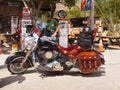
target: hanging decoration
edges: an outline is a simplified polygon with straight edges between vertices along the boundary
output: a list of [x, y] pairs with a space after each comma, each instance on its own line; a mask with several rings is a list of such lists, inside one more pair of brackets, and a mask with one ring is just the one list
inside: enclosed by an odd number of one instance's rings
[[91, 6], [92, 0], [80, 0], [80, 5], [81, 11], [86, 11], [91, 10]]

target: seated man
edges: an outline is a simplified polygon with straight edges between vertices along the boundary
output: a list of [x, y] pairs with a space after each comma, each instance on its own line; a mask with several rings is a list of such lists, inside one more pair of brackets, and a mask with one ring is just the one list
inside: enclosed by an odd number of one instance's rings
[[48, 13], [46, 16], [47, 21], [46, 25], [46, 29], [44, 31], [43, 29], [43, 34], [47, 36], [52, 36], [53, 34], [56, 35], [58, 30], [57, 29], [59, 23], [56, 19], [52, 18], [51, 17]]

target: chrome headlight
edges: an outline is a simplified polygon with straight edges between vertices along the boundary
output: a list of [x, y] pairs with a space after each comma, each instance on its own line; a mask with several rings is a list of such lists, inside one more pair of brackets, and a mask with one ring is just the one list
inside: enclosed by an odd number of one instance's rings
[[26, 37], [24, 43], [24, 44], [26, 48], [26, 49], [31, 50], [33, 49], [34, 45], [34, 39], [31, 37]]
[[36, 36], [35, 32], [31, 37], [31, 35], [26, 37], [24, 43], [24, 44], [26, 48], [26, 49], [31, 50], [32, 50], [36, 47], [38, 38], [40, 37]]

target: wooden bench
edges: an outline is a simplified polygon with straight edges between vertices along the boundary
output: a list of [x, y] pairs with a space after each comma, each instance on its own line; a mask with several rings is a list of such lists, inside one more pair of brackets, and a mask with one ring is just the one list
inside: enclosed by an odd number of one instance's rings
[[102, 38], [103, 44], [105, 48], [108, 48], [108, 45], [118, 45], [120, 48], [120, 37], [107, 36], [102, 36]]

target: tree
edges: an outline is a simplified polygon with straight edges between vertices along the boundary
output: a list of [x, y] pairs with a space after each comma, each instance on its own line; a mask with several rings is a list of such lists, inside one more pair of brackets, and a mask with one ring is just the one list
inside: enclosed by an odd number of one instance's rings
[[75, 5], [75, 1], [77, 0], [22, 0], [25, 6], [29, 8], [30, 9], [31, 7], [32, 11], [31, 18], [33, 22], [31, 23], [35, 24], [35, 23], [39, 16], [40, 18], [42, 9], [48, 8], [51, 12], [52, 16], [53, 15], [53, 11], [54, 13], [56, 7], [56, 3], [61, 2], [59, 3], [64, 3], [66, 5], [70, 8], [71, 6]]
[[65, 2], [69, 8], [69, 9], [73, 6], [75, 5], [76, 1], [77, 0], [65, 0]]
[[81, 12], [79, 7], [75, 6], [73, 6], [72, 8], [71, 6], [71, 10], [70, 8], [68, 12], [67, 10], [67, 18], [69, 21], [70, 18], [74, 18], [82, 16], [82, 12]]
[[[22, 0], [26, 8], [30, 9], [31, 11], [31, 17], [33, 25], [34, 25], [36, 21], [38, 18], [39, 16], [40, 18], [41, 13], [41, 9], [43, 6], [43, 5], [48, 7], [49, 9], [50, 4], [50, 0]], [[48, 5], [46, 4], [49, 3]]]
[[120, 6], [119, 3], [120, 5], [120, 0], [94, 0], [96, 1], [95, 6], [95, 15], [100, 16], [103, 20], [104, 18], [104, 22], [108, 24], [107, 25], [109, 29], [109, 30], [113, 31], [117, 30], [115, 31], [118, 31], [116, 27], [115, 29], [115, 25], [119, 22], [117, 21], [120, 20], [120, 8], [119, 10]]

